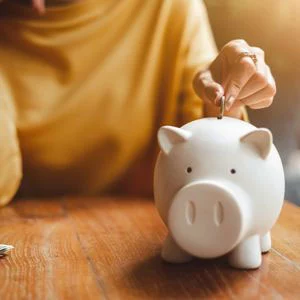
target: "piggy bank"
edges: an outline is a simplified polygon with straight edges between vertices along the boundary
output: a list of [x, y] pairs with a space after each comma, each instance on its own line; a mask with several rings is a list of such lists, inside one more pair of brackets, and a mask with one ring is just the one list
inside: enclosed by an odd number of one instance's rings
[[162, 219], [168, 228], [169, 232], [162, 249], [162, 258], [168, 262], [177, 263], [187, 262], [194, 257], [205, 258], [214, 258], [228, 254], [228, 261], [231, 266], [238, 268], [249, 269], [258, 268], [262, 261], [262, 253], [268, 252], [271, 247], [270, 230], [278, 218], [283, 204], [284, 194], [284, 174], [281, 159], [272, 141], [272, 134], [268, 129], [258, 128], [246, 122], [236, 119], [226, 117], [220, 120], [216, 118], [207, 118], [196, 120], [181, 127], [165, 126], [161, 127], [158, 132], [158, 141], [161, 149], [156, 163], [154, 175], [154, 189], [155, 203]]

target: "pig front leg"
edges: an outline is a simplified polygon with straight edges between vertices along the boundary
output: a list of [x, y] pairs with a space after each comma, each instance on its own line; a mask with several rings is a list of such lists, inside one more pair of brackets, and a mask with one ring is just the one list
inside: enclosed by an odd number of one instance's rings
[[261, 252], [264, 253], [268, 252], [271, 248], [272, 245], [270, 232], [267, 233], [263, 236], [260, 237], [260, 240]]
[[192, 260], [194, 258], [193, 257], [180, 248], [178, 246], [169, 233], [168, 235], [164, 242], [161, 254], [162, 258], [166, 261], [172, 263], [184, 263]]
[[259, 235], [255, 235], [248, 238], [243, 241], [238, 245], [234, 249], [229, 255], [229, 264], [233, 267], [241, 269], [254, 269], [258, 268], [261, 264], [262, 260], [261, 253], [260, 239]]

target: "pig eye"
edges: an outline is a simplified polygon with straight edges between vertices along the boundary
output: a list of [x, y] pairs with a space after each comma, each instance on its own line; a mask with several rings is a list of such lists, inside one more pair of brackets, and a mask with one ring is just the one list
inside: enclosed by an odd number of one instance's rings
[[234, 169], [232, 169], [230, 170], [231, 174], [235, 174], [236, 172], [236, 170]]
[[189, 166], [186, 170], [187, 173], [191, 173], [192, 172], [192, 168], [190, 167]]

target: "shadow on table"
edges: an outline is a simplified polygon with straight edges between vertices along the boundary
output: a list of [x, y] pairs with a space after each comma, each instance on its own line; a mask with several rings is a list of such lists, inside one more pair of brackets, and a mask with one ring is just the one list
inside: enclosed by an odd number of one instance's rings
[[212, 297], [226, 296], [230, 297], [243, 294], [248, 296], [253, 295], [257, 295], [259, 288], [259, 270], [249, 272], [244, 270], [236, 270], [229, 267], [225, 257], [215, 260], [200, 260], [196, 259], [189, 263], [177, 265], [163, 262], [158, 254], [138, 263], [131, 269], [127, 279], [133, 280], [134, 288], [139, 295], [143, 294], [147, 297], [152, 298], [170, 298], [183, 299], [189, 297], [205, 298]]

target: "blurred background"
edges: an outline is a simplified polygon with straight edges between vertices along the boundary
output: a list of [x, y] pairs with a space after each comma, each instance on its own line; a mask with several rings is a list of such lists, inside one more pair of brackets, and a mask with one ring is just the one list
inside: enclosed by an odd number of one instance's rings
[[271, 68], [277, 84], [277, 94], [271, 107], [260, 110], [249, 110], [249, 117], [254, 126], [270, 128], [274, 136], [274, 142], [278, 149], [282, 158], [285, 170], [286, 180], [286, 194], [285, 198], [300, 205], [300, 83], [300, 4], [299, 0], [217, 0], [203, 0], [206, 4], [217, 44], [220, 50], [231, 39], [245, 39], [250, 45], [262, 48], [265, 52], [267, 62]]

